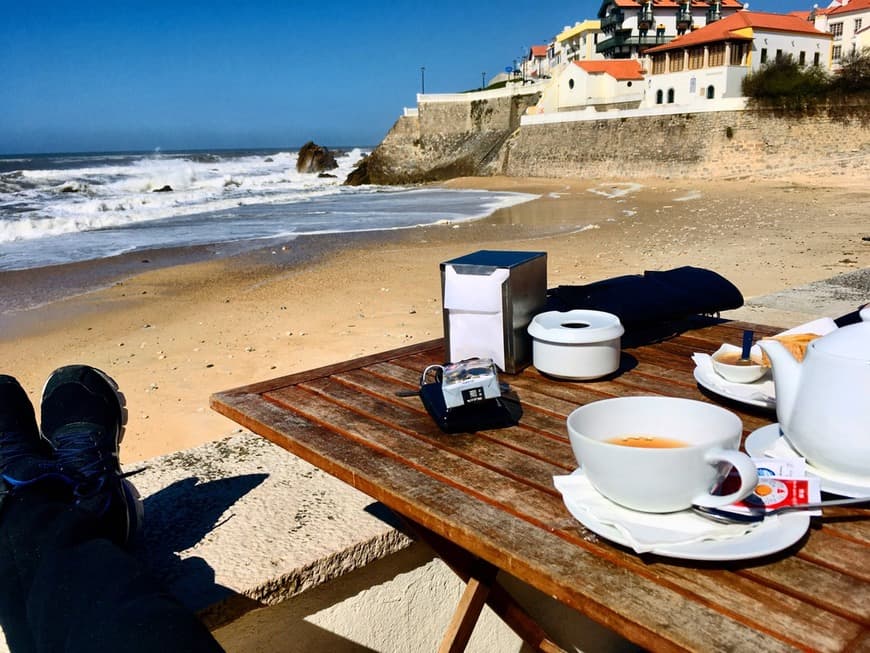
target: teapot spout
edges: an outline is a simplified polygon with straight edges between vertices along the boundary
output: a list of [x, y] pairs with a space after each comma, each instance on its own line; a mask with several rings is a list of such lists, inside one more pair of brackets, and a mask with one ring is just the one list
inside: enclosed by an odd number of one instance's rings
[[802, 365], [794, 357], [781, 343], [770, 339], [762, 339], [758, 344], [771, 361], [774, 384], [775, 388], [777, 417], [783, 431], [788, 431], [788, 423], [795, 405], [800, 381]]

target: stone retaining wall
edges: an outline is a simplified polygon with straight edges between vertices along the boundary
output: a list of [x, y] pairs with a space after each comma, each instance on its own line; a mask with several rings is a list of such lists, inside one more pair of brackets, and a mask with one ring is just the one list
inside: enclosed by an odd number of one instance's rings
[[507, 144], [506, 165], [502, 172], [510, 176], [663, 177], [733, 178], [777, 175], [787, 171], [804, 171], [816, 174], [868, 174], [870, 170], [870, 128], [862, 111], [836, 118], [824, 113], [815, 116], [797, 117], [778, 116], [769, 111], [747, 110], [739, 111], [677, 114], [657, 117], [598, 119], [541, 125], [525, 125]]
[[369, 182], [383, 184], [428, 182], [459, 176], [491, 175], [600, 178], [657, 177], [731, 178], [780, 176], [784, 173], [863, 176], [870, 174], [870, 105], [840, 106], [821, 110], [814, 115], [780, 115], [770, 110], [744, 110], [631, 117], [589, 114], [589, 119], [519, 125], [525, 108], [536, 101], [537, 94], [466, 102], [420, 102], [418, 117], [403, 116], [369, 158]]

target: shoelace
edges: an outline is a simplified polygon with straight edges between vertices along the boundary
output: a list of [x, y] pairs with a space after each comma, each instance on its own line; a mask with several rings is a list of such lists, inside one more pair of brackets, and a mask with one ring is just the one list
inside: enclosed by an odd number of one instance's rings
[[74, 494], [79, 498], [91, 497], [101, 493], [110, 480], [120, 480], [144, 471], [146, 466], [127, 472], [121, 472], [120, 467], [115, 454], [105, 455], [95, 440], [93, 429], [84, 428], [78, 429], [70, 429], [56, 435], [56, 458], [62, 471], [74, 472], [79, 479], [74, 489]]
[[83, 427], [79, 429], [68, 429], [56, 436], [56, 459], [62, 471], [73, 472], [87, 480], [102, 475], [118, 472], [117, 458], [113, 455], [106, 456], [98, 445], [92, 428]]

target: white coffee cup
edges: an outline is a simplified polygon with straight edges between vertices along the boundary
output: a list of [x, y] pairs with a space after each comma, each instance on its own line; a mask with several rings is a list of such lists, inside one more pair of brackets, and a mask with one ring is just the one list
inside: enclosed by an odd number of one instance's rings
[[[663, 513], [687, 509], [694, 504], [711, 507], [728, 505], [749, 495], [757, 485], [757, 468], [750, 458], [738, 450], [743, 424], [737, 415], [718, 406], [694, 400], [656, 396], [639, 396], [601, 400], [579, 407], [568, 416], [567, 425], [573, 452], [589, 481], [605, 497], [627, 508], [646, 512]], [[666, 439], [686, 445], [671, 448], [628, 446], [609, 441], [627, 436]], [[740, 476], [740, 488], [729, 495], [714, 495], [710, 493], [733, 467]], [[663, 444], [660, 440], [647, 444]]]

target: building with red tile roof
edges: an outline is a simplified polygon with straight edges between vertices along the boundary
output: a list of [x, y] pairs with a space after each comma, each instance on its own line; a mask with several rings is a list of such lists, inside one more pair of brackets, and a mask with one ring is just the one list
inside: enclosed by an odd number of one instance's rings
[[678, 36], [726, 17], [742, 9], [743, 4], [736, 0], [603, 0], [598, 13], [604, 38], [599, 40], [596, 49], [606, 58], [619, 59], [640, 57], [647, 48], [667, 43]]
[[809, 17], [817, 29], [831, 33], [833, 39], [831, 56], [832, 68], [837, 69], [843, 56], [855, 51], [861, 51], [870, 46], [870, 0], [834, 0], [828, 7], [821, 9], [815, 8], [810, 12]]
[[567, 66], [554, 81], [553, 87], [555, 91], [548, 99], [549, 110], [563, 111], [583, 109], [606, 110], [616, 108], [637, 108], [643, 100], [644, 78], [641, 61], [635, 59], [629, 60], [578, 60]]
[[577, 66], [584, 70], [589, 74], [607, 74], [617, 80], [644, 80], [641, 64], [636, 58], [630, 60], [600, 60], [578, 61], [572, 62]]
[[741, 11], [694, 31], [685, 34], [666, 44], [646, 49], [648, 78], [646, 105], [677, 104], [693, 105], [721, 99], [738, 98], [742, 96], [742, 80], [751, 71], [756, 70], [765, 63], [788, 55], [801, 65], [816, 65], [829, 69], [832, 35], [820, 31], [811, 23], [797, 16], [759, 12]]

